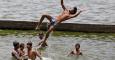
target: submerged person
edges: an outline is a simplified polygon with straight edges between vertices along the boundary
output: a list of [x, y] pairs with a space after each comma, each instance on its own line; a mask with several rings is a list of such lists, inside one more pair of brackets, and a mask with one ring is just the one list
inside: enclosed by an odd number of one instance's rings
[[69, 55], [75, 55], [80, 56], [78, 55], [83, 55], [81, 51], [80, 53], [80, 44], [78, 42], [75, 46], [75, 49], [72, 51], [71, 51]]
[[28, 42], [27, 45], [27, 54], [29, 59], [34, 60], [38, 57], [41, 59], [39, 60], [42, 60], [40, 53], [36, 52], [38, 51], [33, 51], [32, 48], [32, 42]]
[[[39, 38], [41, 41], [37, 44], [40, 45], [42, 44], [42, 40], [44, 36], [43, 32], [40, 32], [39, 34]], [[48, 46], [47, 43], [45, 43], [41, 46], [39, 47], [41, 48], [47, 46]]]
[[42, 42], [43, 46], [45, 44], [47, 39], [49, 36], [50, 32], [52, 32], [57, 24], [58, 24], [69, 19], [76, 17], [82, 12], [81, 9], [78, 13], [77, 8], [78, 7], [73, 7], [73, 9], [67, 9], [64, 5], [63, 0], [61, 0], [61, 5], [63, 9], [62, 13], [59, 15], [55, 17], [53, 17], [49, 15], [42, 15], [42, 16], [39, 23], [38, 24], [36, 28], [37, 29], [35, 30], [40, 29], [40, 25], [41, 25], [45, 17], [46, 18], [50, 21], [49, 27], [50, 26], [47, 32], [46, 33], [46, 34]]
[[21, 60], [20, 56], [19, 47], [19, 42], [15, 41], [13, 43], [14, 48], [12, 52], [12, 57], [17, 60]]
[[44, 34], [45, 33], [41, 32], [39, 34], [39, 39], [42, 40], [44, 36]]

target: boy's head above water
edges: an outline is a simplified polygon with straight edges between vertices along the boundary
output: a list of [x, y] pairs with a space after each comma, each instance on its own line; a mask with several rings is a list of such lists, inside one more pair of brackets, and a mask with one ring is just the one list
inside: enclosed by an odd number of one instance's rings
[[29, 49], [32, 48], [32, 42], [28, 42], [27, 45], [28, 50]]
[[75, 46], [76, 49], [79, 49], [80, 48], [80, 44], [78, 43], [76, 43]]
[[42, 32], [39, 33], [39, 38], [42, 40], [44, 36], [44, 33]]
[[24, 49], [24, 45], [25, 47], [24, 43], [21, 43], [20, 45], [20, 49]]
[[15, 41], [13, 43], [14, 48], [18, 49], [19, 47], [19, 42]]

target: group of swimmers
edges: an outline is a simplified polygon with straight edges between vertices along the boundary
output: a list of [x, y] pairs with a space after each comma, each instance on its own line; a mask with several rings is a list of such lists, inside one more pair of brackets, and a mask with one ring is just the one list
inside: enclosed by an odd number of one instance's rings
[[13, 42], [14, 49], [12, 50], [12, 54], [11, 52], [13, 58], [17, 60], [35, 60], [37, 56], [38, 56], [40, 60], [42, 60], [41, 53], [38, 51], [33, 50], [32, 47], [32, 42], [28, 42], [26, 45], [27, 49], [27, 51], [25, 51], [24, 47], [25, 49], [25, 44], [24, 43], [20, 43], [16, 41]]
[[[12, 51], [12, 55], [14, 59], [19, 60], [36, 60], [36, 59], [38, 56], [40, 60], [43, 60], [41, 56], [41, 52], [39, 51], [33, 50], [32, 47], [32, 42], [28, 42], [26, 45], [27, 49], [27, 51], [25, 51], [25, 44], [24, 43], [20, 43], [16, 41], [13, 42], [14, 49]], [[70, 56], [75, 55], [77, 56], [82, 55], [82, 52], [80, 50], [80, 44], [78, 43], [76, 43], [73, 51], [70, 52], [68, 56], [72, 55]], [[44, 36], [43, 32], [39, 33], [39, 39], [42, 40]], [[40, 48], [44, 47], [42, 46], [40, 47], [38, 48]], [[40, 45], [40, 44], [41, 43], [37, 44]], [[47, 45], [46, 43], [45, 47]]]
[[[40, 20], [40, 22], [38, 22], [38, 24], [36, 28], [36, 30], [39, 30], [42, 23], [45, 18], [47, 18], [49, 21], [50, 22], [48, 26], [48, 30], [45, 35], [42, 33], [39, 34], [39, 37], [41, 40], [38, 45], [42, 46], [40, 47], [44, 47], [48, 46], [47, 41], [48, 38], [50, 33], [54, 30], [55, 26], [56, 26], [62, 22], [70, 19], [79, 16], [77, 15], [81, 15], [79, 14], [85, 10], [80, 10], [78, 13], [77, 8], [78, 7], [73, 7], [73, 9], [67, 9], [64, 5], [64, 4], [63, 0], [61, 0], [61, 5], [63, 10], [62, 13], [55, 17], [48, 15], [47, 14], [43, 15], [42, 16]], [[24, 49], [24, 44], [23, 43], [19, 44], [19, 42], [13, 42], [14, 49], [12, 53], [12, 57], [13, 56], [18, 60], [22, 59], [20, 57], [26, 56], [25, 55], [25, 53], [23, 49]], [[27, 55], [29, 59], [34, 60], [36, 59], [36, 55], [37, 56], [42, 60], [40, 53], [40, 52], [33, 51], [32, 48], [32, 42], [29, 42], [25, 45], [27, 45], [27, 52], [26, 57]], [[82, 55], [82, 53], [80, 51], [80, 44], [78, 43], [76, 44], [75, 45], [75, 49], [72, 51], [71, 51], [69, 55]]]

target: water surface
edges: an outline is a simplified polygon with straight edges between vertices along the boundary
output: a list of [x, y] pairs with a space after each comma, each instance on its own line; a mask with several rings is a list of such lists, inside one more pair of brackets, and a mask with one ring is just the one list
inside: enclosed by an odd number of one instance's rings
[[[103, 35], [102, 33], [92, 34], [83, 33], [79, 33], [79, 35], [75, 34], [71, 35], [73, 34], [70, 35], [66, 33], [62, 33], [62, 34], [66, 34], [66, 35], [57, 35], [56, 37], [55, 33], [53, 34], [48, 39], [48, 44], [49, 46], [43, 51], [42, 52], [42, 56], [45, 57], [52, 58], [54, 60], [114, 60], [115, 58], [115, 36], [111, 34]], [[28, 41], [32, 41], [33, 43], [33, 48], [37, 48], [37, 46], [35, 45], [37, 45], [39, 40], [37, 35], [35, 35], [29, 34], [31, 35], [25, 34], [26, 32], [25, 33], [17, 34], [18, 35], [12, 34], [8, 35], [4, 36], [6, 35], [2, 36], [0, 33], [0, 60], [11, 60], [11, 52], [13, 48], [13, 44], [12, 46], [13, 41], [19, 41], [21, 44], [22, 42], [26, 44]], [[74, 46], [76, 43], [80, 43], [81, 47], [81, 50], [83, 54], [83, 56], [78, 56], [80, 57], [74, 56], [69, 56], [69, 57], [67, 56], [74, 47]], [[60, 34], [60, 32], [58, 32], [59, 34]], [[75, 31], [74, 33], [76, 33]]]
[[[39, 20], [43, 13], [44, 14], [48, 14], [52, 16], [55, 16], [59, 14], [62, 10], [60, 3], [60, 0], [0, 0], [0, 20], [16, 20], [17, 22], [17, 20], [21, 21], [19, 20], [24, 21], [22, 20], [27, 21], [35, 21]], [[78, 8], [79, 10], [81, 6], [82, 7], [86, 9], [87, 11], [84, 12], [79, 16], [76, 18], [70, 20], [72, 21], [66, 21], [66, 23], [81, 23], [96, 24], [102, 24], [111, 25], [111, 24], [115, 25], [115, 0], [64, 0], [64, 2], [67, 8], [75, 6], [79, 7]]]

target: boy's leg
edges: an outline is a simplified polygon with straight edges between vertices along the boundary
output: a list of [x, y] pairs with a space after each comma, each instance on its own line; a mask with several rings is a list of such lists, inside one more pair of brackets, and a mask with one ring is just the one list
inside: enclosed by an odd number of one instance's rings
[[38, 22], [38, 24], [36, 28], [37, 29], [35, 30], [40, 29], [40, 25], [41, 25], [44, 19], [45, 18], [46, 18], [51, 22], [52, 17], [49, 15], [42, 15], [41, 20], [40, 18], [40, 22]]
[[48, 31], [47, 31], [43, 41], [42, 42], [41, 46], [42, 46], [46, 45], [47, 47], [47, 42], [46, 44], [47, 38], [48, 38], [50, 33], [53, 31], [54, 27], [55, 26], [51, 26]]

